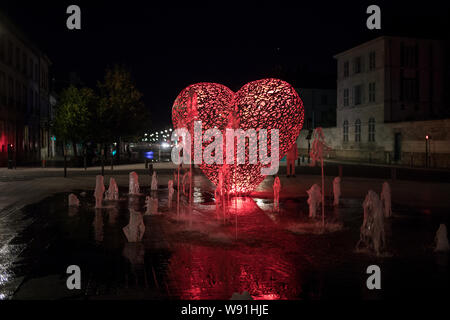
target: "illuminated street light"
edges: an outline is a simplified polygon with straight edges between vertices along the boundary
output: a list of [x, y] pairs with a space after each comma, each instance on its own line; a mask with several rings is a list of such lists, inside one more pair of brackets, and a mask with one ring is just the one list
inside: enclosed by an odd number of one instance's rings
[[169, 143], [165, 142], [162, 142], [161, 145], [162, 148], [165, 149], [169, 148], [170, 147]]

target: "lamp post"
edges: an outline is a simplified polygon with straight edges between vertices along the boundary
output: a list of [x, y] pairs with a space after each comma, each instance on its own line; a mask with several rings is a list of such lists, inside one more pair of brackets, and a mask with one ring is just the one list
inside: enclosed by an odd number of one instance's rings
[[429, 163], [429, 154], [428, 156], [429, 152], [429, 137], [430, 139], [429, 135], [426, 135], [425, 138], [425, 166], [427, 169], [429, 165], [428, 161]]
[[8, 161], [8, 169], [13, 169], [13, 153], [14, 151], [13, 144], [9, 144], [7, 145]]

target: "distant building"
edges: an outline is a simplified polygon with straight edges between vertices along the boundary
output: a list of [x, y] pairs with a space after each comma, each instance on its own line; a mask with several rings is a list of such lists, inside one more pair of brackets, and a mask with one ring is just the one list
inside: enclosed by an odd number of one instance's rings
[[332, 127], [336, 126], [336, 90], [334, 89], [299, 88], [295, 89], [302, 100], [305, 112], [305, 116], [304, 129], [313, 129], [317, 127]]
[[[327, 157], [366, 162], [377, 162], [416, 166], [450, 167], [450, 112], [448, 94], [444, 88], [449, 88], [449, 67], [446, 55], [446, 43], [436, 40], [393, 37], [380, 37], [335, 55], [337, 66], [337, 94], [336, 127], [325, 130], [327, 141], [332, 149]], [[300, 139], [300, 148], [305, 148]]]
[[14, 160], [19, 164], [23, 164], [37, 162], [49, 156], [49, 68], [51, 64], [50, 60], [19, 31], [7, 18], [0, 14], [0, 166], [6, 165], [8, 154], [8, 145], [13, 145]]

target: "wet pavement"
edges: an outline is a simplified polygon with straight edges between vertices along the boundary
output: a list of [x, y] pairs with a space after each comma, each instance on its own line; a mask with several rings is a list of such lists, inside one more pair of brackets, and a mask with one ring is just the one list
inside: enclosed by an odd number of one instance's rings
[[[306, 198], [299, 196], [283, 196], [279, 213], [273, 212], [271, 198], [261, 191], [256, 198], [232, 198], [229, 213], [224, 218], [222, 209], [216, 209], [211, 192], [196, 189], [192, 211], [184, 201], [178, 214], [175, 201], [172, 210], [168, 208], [166, 188], [157, 192], [160, 215], [144, 215], [145, 231], [142, 243], [128, 243], [122, 231], [129, 221], [130, 208], [145, 213], [145, 195], [151, 192], [144, 187], [141, 196], [128, 196], [125, 189], [121, 188], [121, 200], [104, 203], [103, 209], [94, 209], [95, 201], [90, 190], [84, 197], [80, 195], [84, 190], [75, 191], [81, 202], [80, 208], [68, 208], [68, 193], [60, 193], [20, 209], [1, 210], [0, 221], [0, 299], [230, 299], [234, 292], [248, 291], [254, 299], [376, 299], [406, 297], [427, 297], [440, 296], [449, 289], [448, 255], [433, 253], [434, 234], [440, 223], [448, 223], [448, 216], [443, 209], [410, 207], [393, 203], [394, 217], [386, 221], [388, 252], [384, 257], [377, 257], [369, 253], [355, 251], [362, 219], [362, 198], [344, 198], [339, 208], [326, 207], [327, 224], [336, 226], [335, 230], [322, 234], [309, 222]], [[382, 271], [382, 291], [369, 291], [366, 287], [366, 268], [373, 263], [379, 265]], [[82, 289], [70, 291], [66, 287], [66, 270], [69, 265], [80, 265]]]

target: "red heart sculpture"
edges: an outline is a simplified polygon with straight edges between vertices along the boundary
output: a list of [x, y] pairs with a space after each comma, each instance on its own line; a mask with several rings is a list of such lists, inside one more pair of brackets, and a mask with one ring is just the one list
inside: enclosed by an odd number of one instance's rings
[[[267, 129], [268, 133], [273, 129], [279, 129], [279, 154], [280, 160], [295, 142], [303, 126], [304, 116], [303, 103], [294, 88], [286, 82], [278, 79], [268, 78], [247, 83], [236, 94], [224, 85], [213, 83], [199, 83], [191, 85], [181, 91], [173, 104], [172, 113], [172, 119], [175, 128], [187, 128], [191, 133], [193, 145], [193, 121], [202, 121], [202, 133], [211, 128], [218, 128], [225, 138], [225, 129], [230, 126], [230, 121], [232, 117], [242, 130], [255, 129], [258, 134], [260, 129]], [[224, 181], [224, 188], [229, 192], [243, 194], [249, 193], [257, 187], [265, 178], [261, 173], [262, 164], [258, 160], [257, 164], [248, 164], [248, 142], [247, 140], [245, 154], [247, 163], [230, 165], [230, 177]], [[203, 161], [199, 166], [211, 182], [217, 185], [221, 164], [207, 164]], [[211, 142], [203, 142], [203, 150]], [[268, 141], [268, 150], [270, 150], [270, 141]], [[225, 158], [225, 147], [223, 153]]]

